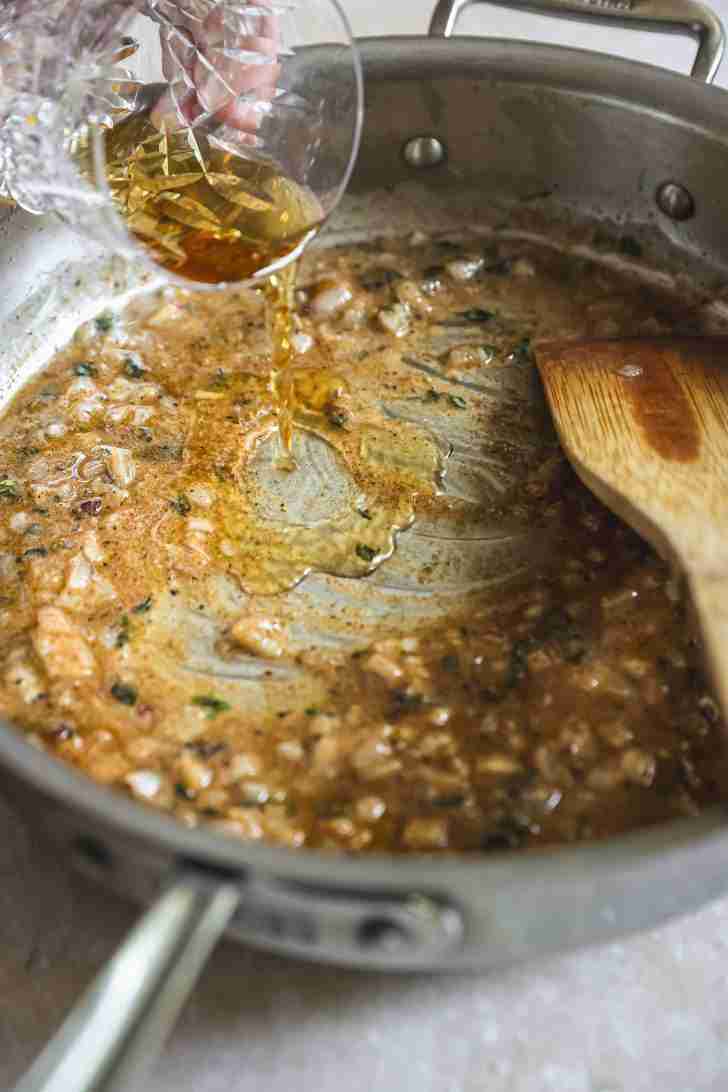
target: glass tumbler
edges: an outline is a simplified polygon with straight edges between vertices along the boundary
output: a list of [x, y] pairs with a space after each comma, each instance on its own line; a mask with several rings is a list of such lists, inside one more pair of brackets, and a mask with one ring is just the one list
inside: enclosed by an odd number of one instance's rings
[[[18, 0], [15, 25], [9, 15], [0, 27], [0, 104], [3, 120], [0, 148], [6, 195], [33, 213], [51, 211], [105, 246], [185, 285], [214, 286], [263, 279], [295, 258], [336, 207], [355, 162], [362, 122], [363, 99], [360, 63], [346, 18], [336, 0], [147, 0], [139, 6], [76, 0], [70, 5]], [[78, 21], [68, 25], [69, 7], [78, 11]]]

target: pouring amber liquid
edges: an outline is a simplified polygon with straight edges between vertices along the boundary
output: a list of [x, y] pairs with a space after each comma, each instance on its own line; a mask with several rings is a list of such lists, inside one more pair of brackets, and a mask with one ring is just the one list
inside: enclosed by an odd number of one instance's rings
[[[108, 132], [105, 139], [106, 179], [117, 208], [130, 231], [156, 263], [172, 273], [195, 282], [215, 285], [245, 281], [282, 262], [321, 226], [322, 212], [314, 196], [267, 163], [243, 157], [215, 144], [214, 135], [200, 135], [190, 126], [172, 131], [152, 125], [148, 112], [131, 117]], [[271, 389], [284, 456], [290, 461], [295, 407], [294, 386], [289, 375], [292, 354], [293, 302], [295, 260], [272, 273], [266, 289], [269, 328], [272, 342]]]

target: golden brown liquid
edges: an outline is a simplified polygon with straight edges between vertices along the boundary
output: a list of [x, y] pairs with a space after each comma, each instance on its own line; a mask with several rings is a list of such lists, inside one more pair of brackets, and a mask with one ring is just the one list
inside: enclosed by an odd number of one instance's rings
[[106, 135], [106, 175], [114, 200], [130, 230], [160, 266], [191, 280], [214, 284], [246, 280], [292, 252], [321, 222], [321, 211], [314, 196], [264, 162], [244, 158], [214, 146], [212, 140], [190, 128], [171, 131], [154, 127], [146, 113], [135, 115], [117, 125]]
[[[171, 814], [184, 824], [287, 846], [355, 852], [496, 850], [596, 838], [695, 811], [725, 797], [724, 728], [705, 686], [683, 607], [667, 594], [668, 570], [568, 475], [546, 418], [525, 341], [703, 331], [700, 316], [684, 297], [650, 290], [623, 274], [522, 240], [501, 241], [489, 252], [498, 272], [467, 283], [447, 275], [442, 262], [484, 250], [482, 236], [412, 246], [408, 238], [320, 253], [303, 262], [302, 282], [310, 288], [340, 277], [354, 289], [361, 322], [307, 308], [299, 323], [314, 343], [287, 376], [295, 414], [295, 470], [281, 474], [261, 292], [144, 294], [126, 311], [85, 325], [43, 372], [17, 393], [0, 434], [0, 712], [39, 746], [101, 782]], [[395, 294], [384, 269], [416, 284], [436, 282], [427, 313], [413, 314], [409, 331], [396, 340], [378, 327], [377, 316]], [[507, 270], [514, 258], [534, 270], [528, 277]], [[497, 311], [483, 326], [467, 317]]]
[[295, 465], [292, 454], [293, 426], [293, 417], [295, 410], [295, 389], [291, 366], [293, 354], [292, 336], [293, 332], [294, 301], [293, 297], [298, 263], [292, 262], [283, 269], [271, 275], [266, 287], [266, 312], [272, 351], [270, 386], [278, 418], [278, 427], [283, 459], [279, 462], [282, 469], [292, 469]]
[[[188, 128], [171, 132], [154, 127], [146, 114], [127, 119], [108, 133], [106, 140], [107, 180], [117, 206], [135, 237], [163, 268], [197, 282], [217, 284], [247, 280], [288, 255], [320, 224], [320, 210], [313, 196], [268, 165], [216, 149], [207, 138]], [[271, 276], [267, 286], [268, 323], [272, 346], [271, 389], [278, 418], [283, 457], [280, 467], [292, 469], [294, 387], [291, 372], [295, 262]]]

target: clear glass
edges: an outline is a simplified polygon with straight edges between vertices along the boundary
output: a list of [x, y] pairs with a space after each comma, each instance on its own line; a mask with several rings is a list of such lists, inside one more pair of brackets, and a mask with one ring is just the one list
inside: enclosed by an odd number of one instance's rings
[[[362, 71], [347, 19], [336, 0], [145, 0], [140, 12], [117, 23], [95, 50], [70, 48], [46, 31], [45, 56], [63, 47], [67, 61], [60, 97], [21, 80], [6, 116], [15, 143], [4, 161], [22, 169], [8, 172], [8, 193], [30, 211], [53, 211], [97, 241], [190, 288], [190, 278], [202, 288], [261, 279], [293, 259], [334, 210], [346, 186], [358, 151], [363, 109]], [[52, 69], [64, 71], [57, 56]]]

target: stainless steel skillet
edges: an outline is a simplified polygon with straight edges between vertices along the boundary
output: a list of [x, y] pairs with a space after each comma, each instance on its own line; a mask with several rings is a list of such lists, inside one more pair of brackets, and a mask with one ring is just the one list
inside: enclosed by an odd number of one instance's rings
[[[10, 728], [0, 730], [0, 760], [39, 794], [37, 811], [61, 847], [108, 885], [154, 906], [20, 1087], [26, 1092], [125, 1088], [153, 1056], [216, 939], [224, 932], [247, 942], [320, 960], [396, 969], [493, 967], [639, 929], [695, 907], [728, 889], [728, 832], [721, 812], [605, 843], [546, 853], [473, 858], [350, 859], [246, 845], [180, 826], [88, 782], [29, 746]], [[580, 224], [603, 221], [617, 237], [626, 227], [643, 242], [655, 265], [719, 293], [728, 271], [728, 96], [699, 82], [713, 76], [722, 48], [722, 31], [714, 15], [698, 4], [600, 4], [598, 17], [698, 33], [700, 48], [692, 80], [649, 67], [578, 51], [506, 41], [444, 40], [464, 4], [445, 0], [437, 6], [432, 38], [377, 39], [361, 42], [369, 106], [360, 163], [333, 235], [352, 235], [465, 222], [496, 226], [506, 221], [527, 232], [559, 224], [558, 234], [580, 238]], [[5, 395], [104, 301], [135, 289], [132, 271], [98, 264], [93, 292], [74, 296], [69, 270], [77, 263], [101, 263], [60, 226], [12, 214], [0, 227], [0, 319], [4, 348], [2, 368]], [[592, 5], [543, 3], [539, 9], [592, 18]]]

